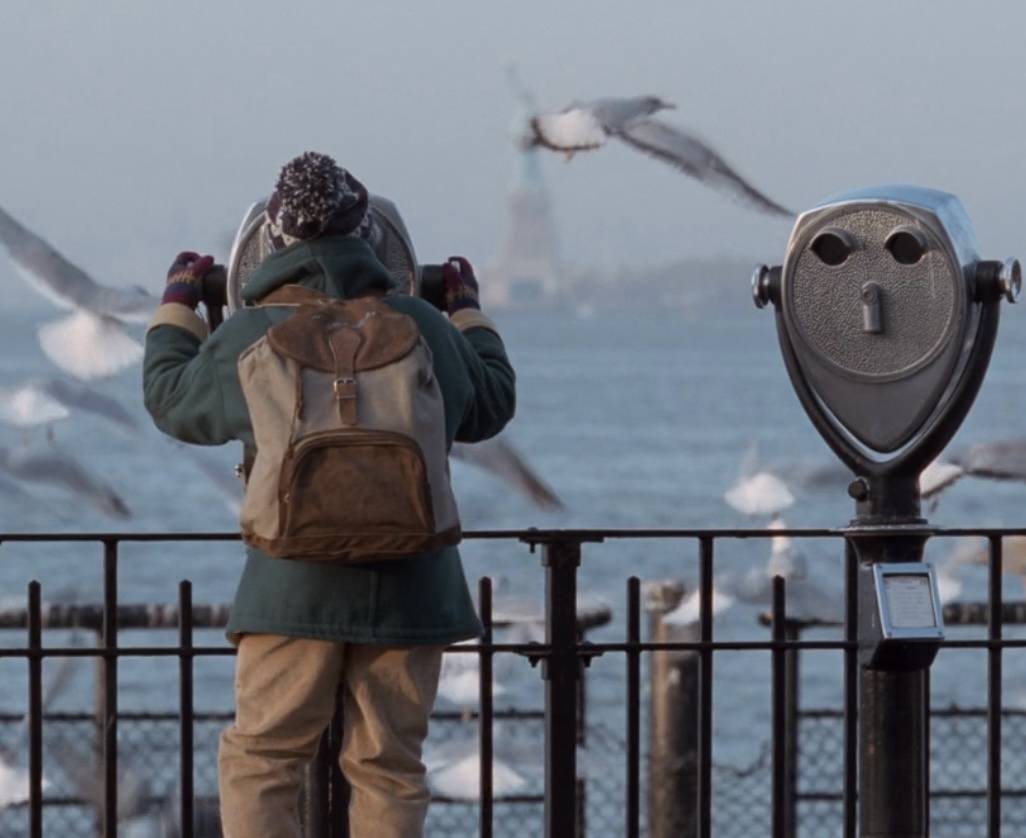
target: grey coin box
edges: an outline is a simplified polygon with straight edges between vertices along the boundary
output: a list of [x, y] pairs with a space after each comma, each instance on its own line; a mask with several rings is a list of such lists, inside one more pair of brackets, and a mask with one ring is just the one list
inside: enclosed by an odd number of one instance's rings
[[934, 570], [931, 565], [920, 562], [876, 563], [860, 568], [859, 654], [862, 665], [872, 669], [910, 669], [928, 665], [934, 657], [944, 634], [944, 626]]

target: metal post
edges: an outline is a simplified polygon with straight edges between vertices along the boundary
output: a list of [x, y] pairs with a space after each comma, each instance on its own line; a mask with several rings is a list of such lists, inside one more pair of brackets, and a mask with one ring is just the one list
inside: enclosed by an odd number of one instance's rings
[[179, 716], [180, 734], [180, 790], [179, 813], [180, 829], [182, 838], [192, 838], [194, 831], [194, 774], [193, 745], [194, 741], [193, 660], [193, 624], [191, 583], [184, 579], [179, 586], [180, 708]]
[[[784, 652], [785, 690], [784, 700], [785, 752], [786, 771], [784, 779], [785, 821], [785, 834], [791, 838], [797, 835], [797, 810], [799, 765], [799, 729], [800, 689], [800, 652], [796, 649], [789, 649]], [[787, 641], [800, 641], [802, 623], [795, 620], [785, 620], [784, 637]]]
[[772, 581], [772, 637], [774, 644], [772, 655], [772, 804], [771, 818], [773, 838], [787, 838], [787, 820], [788, 798], [787, 775], [788, 771], [786, 725], [787, 710], [786, 705], [786, 651], [782, 645], [786, 639], [785, 580], [777, 574]]
[[29, 838], [43, 838], [42, 794], [42, 715], [43, 711], [42, 678], [41, 588], [39, 581], [31, 581], [28, 588], [29, 701], [28, 705], [29, 735]]
[[641, 620], [640, 580], [633, 575], [627, 582], [627, 616], [626, 639], [629, 646], [626, 653], [627, 673], [627, 703], [625, 741], [626, 777], [625, 838], [639, 838], [640, 829], [640, 652], [635, 645], [641, 642], [640, 624]]
[[103, 791], [102, 832], [103, 838], [117, 838], [118, 773], [117, 768], [118, 672], [117, 661], [117, 584], [118, 542], [106, 539], [103, 543], [104, 551], [104, 601], [102, 631], [103, 655], [103, 712], [102, 737]]
[[[928, 669], [922, 667], [897, 670], [876, 670], [862, 666], [860, 674], [860, 709], [859, 716], [860, 754], [859, 791], [860, 837], [865, 838], [928, 838], [928, 776], [926, 682]], [[878, 562], [921, 562], [925, 540], [924, 535], [892, 533], [853, 539], [859, 559], [860, 594], [859, 613], [870, 616], [876, 611], [872, 566]]]
[[[648, 835], [652, 838], [694, 838], [697, 834], [698, 742], [698, 693], [700, 658], [695, 651], [659, 651], [651, 654], [650, 667], [648, 790]], [[697, 623], [686, 625], [663, 622], [662, 615], [676, 607], [686, 591], [680, 582], [656, 582], [646, 587], [646, 606], [650, 615], [649, 635], [652, 641], [657, 643], [698, 641], [699, 631]]]
[[576, 575], [581, 559], [581, 542], [557, 540], [544, 545], [542, 564], [546, 569], [546, 637], [547, 653], [542, 663], [542, 676], [545, 681], [545, 838], [565, 838], [575, 835], [577, 809], [576, 758], [577, 736], [577, 691], [581, 665], [577, 650], [576, 597]]
[[[857, 782], [858, 760], [858, 698], [859, 676], [857, 649], [849, 645], [844, 654], [844, 788], [843, 792], [844, 838], [857, 838]], [[845, 620], [844, 635], [846, 643], [853, 644], [857, 641], [858, 623], [858, 564], [857, 555], [851, 540], [845, 539]]]
[[700, 640], [704, 645], [699, 654], [700, 661], [698, 695], [698, 723], [699, 727], [698, 742], [698, 833], [701, 838], [711, 838], [712, 834], [713, 690], [713, 587], [714, 557], [713, 538], [704, 535], [699, 541]]
[[[584, 669], [591, 663], [587, 657], [579, 659], [578, 667], [579, 673], [576, 694], [577, 707], [576, 730], [576, 742], [578, 748], [587, 748], [587, 681]], [[586, 832], [587, 790], [587, 776], [577, 776], [576, 781], [577, 805], [576, 838], [585, 838]], [[578, 627], [576, 631], [576, 643], [580, 646], [584, 641], [584, 632]]]
[[479, 669], [479, 705], [480, 765], [479, 780], [480, 814], [480, 838], [492, 838], [494, 822], [494, 802], [493, 763], [494, 759], [493, 722], [493, 655], [491, 648], [493, 641], [492, 600], [492, 585], [490, 577], [483, 577], [479, 584], [479, 607], [482, 630]]
[[1000, 537], [990, 537], [989, 566], [988, 630], [988, 639], [995, 643], [988, 650], [988, 790], [987, 798], [988, 818], [988, 838], [999, 838], [1001, 830], [1001, 771], [1002, 649], [997, 643], [1002, 639], [1002, 541]]
[[861, 762], [860, 817], [862, 838], [921, 838], [927, 836], [927, 802], [925, 798], [927, 762], [925, 750], [926, 734], [926, 715], [923, 703], [925, 670], [899, 671], [879, 671], [863, 669], [861, 688]]

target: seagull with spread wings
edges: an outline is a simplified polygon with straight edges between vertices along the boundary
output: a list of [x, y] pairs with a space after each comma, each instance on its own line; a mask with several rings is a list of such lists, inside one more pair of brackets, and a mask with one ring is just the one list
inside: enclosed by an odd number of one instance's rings
[[612, 136], [760, 212], [781, 216], [793, 216], [794, 212], [771, 199], [747, 181], [711, 146], [692, 132], [656, 118], [652, 114], [676, 107], [656, 96], [627, 98], [603, 98], [567, 107], [561, 111], [539, 114], [529, 119], [527, 132], [522, 141], [524, 148], [541, 147], [566, 154], [568, 158], [577, 153], [598, 149]]
[[932, 501], [931, 509], [935, 508], [939, 495], [946, 489], [964, 477], [972, 477], [1003, 481], [1026, 482], [1026, 439], [1020, 438], [977, 443], [969, 448], [966, 452], [947, 461], [939, 458], [928, 465], [919, 478], [921, 499]]
[[109, 376], [140, 360], [143, 353], [142, 347], [124, 328], [124, 322], [146, 322], [157, 307], [158, 299], [139, 287], [117, 288], [101, 285], [80, 268], [69, 261], [47, 242], [26, 228], [0, 208], [0, 242], [6, 249], [16, 269], [31, 286], [58, 306], [73, 311], [69, 316], [39, 326], [38, 338], [43, 351], [57, 366], [83, 380]]
[[521, 453], [509, 442], [502, 438], [493, 438], [473, 445], [463, 444], [454, 445], [451, 452], [453, 457], [490, 473], [523, 496], [538, 508], [547, 511], [556, 511], [564, 508], [563, 500], [545, 482]]
[[14, 479], [52, 485], [72, 494], [112, 518], [127, 519], [132, 515], [127, 505], [117, 492], [102, 480], [92, 474], [68, 452], [51, 442], [44, 448], [0, 449], [0, 472]]
[[69, 417], [76, 411], [94, 415], [130, 431], [138, 430], [137, 421], [127, 409], [118, 401], [84, 385], [59, 378], [51, 378], [43, 380], [29, 380], [17, 385], [0, 386], [0, 423], [22, 428], [55, 422]]

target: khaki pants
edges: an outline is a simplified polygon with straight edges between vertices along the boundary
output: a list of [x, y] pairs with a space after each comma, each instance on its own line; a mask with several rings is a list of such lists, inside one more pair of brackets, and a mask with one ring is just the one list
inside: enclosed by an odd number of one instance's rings
[[314, 757], [321, 734], [331, 720], [340, 686], [344, 695], [344, 733], [340, 766], [352, 790], [349, 810], [350, 838], [420, 838], [429, 800], [421, 751], [437, 689], [442, 651], [440, 647], [399, 648], [282, 637], [274, 635], [244, 635], [240, 641], [236, 666], [236, 722], [222, 733], [219, 754], [219, 781], [222, 820], [225, 838], [297, 838], [300, 834], [297, 806], [304, 767]]

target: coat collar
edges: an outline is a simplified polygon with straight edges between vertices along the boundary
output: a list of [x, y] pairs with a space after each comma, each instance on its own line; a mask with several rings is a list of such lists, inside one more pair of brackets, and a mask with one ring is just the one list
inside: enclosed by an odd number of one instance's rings
[[260, 264], [242, 290], [242, 299], [248, 303], [255, 302], [282, 285], [293, 283], [342, 298], [357, 297], [372, 291], [386, 292], [396, 287], [396, 283], [365, 240], [354, 236], [327, 236], [296, 244], [271, 254]]

